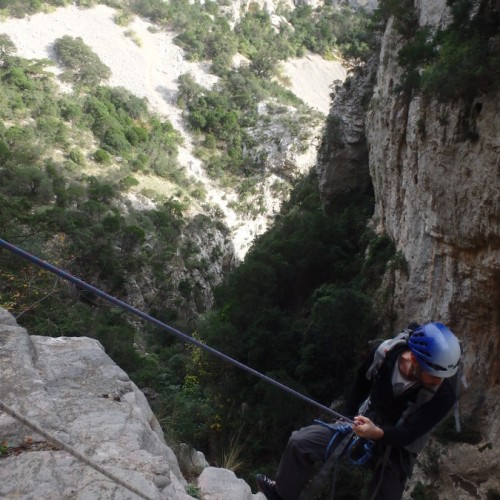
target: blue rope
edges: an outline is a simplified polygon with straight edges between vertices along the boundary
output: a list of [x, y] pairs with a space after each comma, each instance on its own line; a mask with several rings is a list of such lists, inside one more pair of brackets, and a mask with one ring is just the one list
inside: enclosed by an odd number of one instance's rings
[[25, 259], [32, 262], [38, 266], [47, 270], [74, 284], [87, 290], [121, 308], [167, 331], [185, 342], [190, 343], [231, 364], [232, 364], [245, 371], [318, 408], [327, 413], [352, 425], [355, 425], [352, 420], [298, 392], [242, 363], [215, 349], [193, 338], [126, 303], [77, 278], [66, 272], [42, 260], [20, 248], [0, 238], [0, 246]]

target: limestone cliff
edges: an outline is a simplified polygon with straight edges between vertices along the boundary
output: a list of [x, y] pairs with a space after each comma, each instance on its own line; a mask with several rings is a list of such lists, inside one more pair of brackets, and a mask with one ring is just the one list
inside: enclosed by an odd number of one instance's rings
[[[0, 308], [0, 401], [70, 448], [142, 493], [145, 498], [155, 499], [188, 500], [193, 498], [188, 492], [197, 492], [205, 500], [264, 500], [261, 494], [253, 495], [248, 485], [228, 470], [206, 467], [198, 478], [190, 486], [182, 475], [176, 455], [166, 444], [160, 427], [144, 395], [122, 370], [114, 364], [97, 341], [86, 337], [70, 338], [66, 337], [52, 338], [29, 335], [6, 310]], [[44, 437], [6, 413], [0, 411], [0, 497], [20, 499], [38, 498], [59, 500], [108, 499], [135, 499], [140, 497], [111, 480], [67, 451], [59, 449]], [[209, 464], [201, 462], [201, 468]]]
[[[341, 105], [343, 117], [335, 141], [340, 141], [340, 147], [324, 156], [319, 169], [326, 199], [342, 190], [347, 169], [359, 166], [354, 187], [362, 188], [368, 168], [375, 195], [376, 208], [372, 222], [378, 233], [387, 233], [406, 262], [405, 270], [393, 270], [387, 277], [386, 286], [392, 287], [391, 314], [385, 318], [388, 330], [394, 331], [411, 321], [440, 320], [449, 325], [464, 342], [466, 371], [470, 386], [464, 397], [462, 413], [480, 432], [483, 441], [476, 445], [456, 445], [447, 450], [448, 457], [440, 461], [441, 477], [435, 488], [445, 492], [443, 498], [484, 498], [489, 488], [499, 492], [499, 453], [491, 443], [498, 443], [500, 403], [500, 161], [500, 93], [498, 89], [476, 97], [472, 103], [458, 100], [444, 103], [431, 98], [409, 97], [394, 91], [402, 72], [396, 59], [403, 42], [390, 18], [382, 39], [373, 94], [365, 115], [364, 131], [359, 128], [360, 88], [365, 88], [370, 75], [358, 85], [352, 85], [351, 107], [346, 106], [346, 95], [337, 96], [331, 116], [339, 115], [337, 104]], [[434, 28], [449, 23], [450, 14], [444, 0], [422, 0], [414, 3], [420, 24]], [[464, 137], [464, 122], [476, 132], [472, 141]], [[368, 150], [368, 162], [362, 162], [364, 147]], [[357, 130], [354, 138], [350, 130]]]

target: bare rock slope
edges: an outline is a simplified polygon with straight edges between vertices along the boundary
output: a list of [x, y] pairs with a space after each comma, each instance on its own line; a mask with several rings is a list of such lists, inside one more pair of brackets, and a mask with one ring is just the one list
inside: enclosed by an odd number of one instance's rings
[[[99, 342], [87, 337], [74, 338], [29, 336], [6, 310], [0, 308], [0, 401], [35, 424], [47, 433], [142, 493], [146, 498], [157, 499], [188, 500], [192, 498], [186, 491], [187, 482], [182, 475], [175, 455], [165, 442], [162, 431], [144, 395], [122, 370], [107, 356]], [[8, 414], [0, 411], [0, 498], [72, 500], [95, 499], [134, 499], [139, 497], [66, 451], [58, 449], [51, 442]], [[249, 486], [230, 471], [208, 466], [197, 480], [203, 500], [264, 500], [261, 494], [253, 495]]]

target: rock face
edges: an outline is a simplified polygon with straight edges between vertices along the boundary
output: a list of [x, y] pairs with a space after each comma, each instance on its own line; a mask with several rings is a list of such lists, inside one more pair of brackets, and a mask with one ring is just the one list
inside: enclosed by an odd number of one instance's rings
[[[388, 233], [405, 257], [409, 272], [397, 275], [394, 309], [398, 316], [399, 326], [409, 319], [439, 318], [450, 325], [464, 341], [466, 346], [466, 361], [471, 379], [479, 381], [484, 388], [497, 386], [500, 380], [499, 345], [498, 341], [500, 292], [500, 215], [498, 203], [500, 197], [499, 164], [500, 96], [498, 92], [479, 96], [470, 106], [458, 101], [445, 104], [416, 97], [410, 100], [394, 93], [392, 89], [399, 75], [396, 58], [399, 47], [398, 38], [389, 22], [382, 46], [377, 82], [366, 123], [370, 168], [376, 199], [374, 222], [379, 230]], [[478, 138], [473, 142], [464, 138], [463, 128], [466, 121], [476, 130]], [[420, 6], [421, 11], [425, 11], [428, 2]]]
[[[365, 68], [350, 76], [334, 100], [318, 167], [323, 198], [326, 202], [347, 191], [363, 189], [368, 172], [375, 192], [375, 212], [372, 223], [378, 234], [388, 234], [405, 260], [404, 269], [388, 272], [386, 284], [392, 287], [392, 300], [386, 320], [387, 331], [396, 331], [412, 321], [440, 320], [450, 325], [463, 342], [466, 374], [469, 385], [461, 400], [461, 420], [470, 422], [479, 435], [477, 444], [456, 443], [441, 449], [435, 465], [440, 469], [437, 477], [431, 478], [418, 466], [413, 481], [431, 485], [440, 498], [487, 498], [488, 491], [500, 492], [500, 452], [496, 446], [500, 433], [500, 180], [500, 90], [480, 95], [471, 104], [460, 101], [444, 103], [416, 96], [409, 98], [393, 91], [402, 74], [396, 58], [402, 41], [389, 19], [382, 41], [372, 95], [368, 105], [363, 108], [370, 72]], [[445, 0], [421, 0], [414, 3], [419, 24], [434, 29], [445, 27], [452, 18]], [[406, 494], [410, 498], [412, 484]]]
[[318, 155], [317, 169], [322, 199], [326, 206], [337, 196], [355, 190], [365, 191], [371, 183], [368, 165], [368, 157], [367, 142], [365, 130], [365, 106], [373, 91], [372, 76], [377, 66], [374, 61], [363, 67], [356, 68], [343, 86], [337, 85], [330, 114], [328, 118], [325, 133], [326, 139], [322, 142]]
[[[8, 312], [0, 308], [0, 400], [45, 431], [152, 499], [188, 500], [192, 498], [186, 491], [187, 483], [181, 473], [176, 456], [164, 441], [163, 433], [143, 394], [120, 368], [114, 364], [97, 341], [86, 337], [73, 338], [63, 337], [55, 338], [31, 336], [19, 326]], [[0, 497], [21, 499], [42, 498], [57, 500], [92, 499], [134, 499], [139, 497], [65, 451], [59, 450], [48, 441], [17, 420], [0, 411]], [[228, 470], [212, 468], [200, 478], [200, 492], [204, 500], [263, 500], [262, 494], [252, 495], [250, 487]], [[213, 485], [225, 483], [225, 492]]]
[[[409, 98], [393, 91], [402, 74], [396, 58], [402, 43], [390, 19], [383, 37], [373, 95], [366, 113], [364, 128], [368, 153], [369, 171], [375, 194], [376, 207], [372, 223], [377, 232], [389, 235], [406, 262], [405, 269], [392, 271], [387, 277], [393, 288], [392, 314], [386, 320], [387, 330], [395, 331], [412, 321], [441, 320], [449, 325], [464, 342], [464, 356], [469, 387], [462, 401], [462, 415], [480, 432], [481, 442], [476, 445], [459, 444], [446, 449], [447, 456], [440, 459], [440, 477], [433, 486], [442, 498], [485, 498], [488, 490], [500, 492], [500, 453], [491, 443], [498, 442], [500, 394], [500, 162], [500, 91], [480, 95], [471, 103], [457, 102], [445, 103], [416, 96]], [[332, 148], [326, 156], [328, 164], [319, 168], [325, 198], [342, 191], [347, 170], [356, 165], [351, 159], [363, 149], [363, 133], [358, 131], [356, 144], [346, 142], [350, 126], [358, 122], [359, 92], [353, 92], [349, 109], [343, 96], [340, 100], [344, 110], [351, 109], [340, 124], [341, 140], [338, 149]], [[419, 21], [434, 28], [446, 26], [451, 15], [444, 0], [422, 0], [415, 5]], [[363, 180], [361, 171], [348, 188], [361, 188]], [[463, 133], [466, 127], [475, 132], [473, 142]], [[334, 108], [332, 116], [343, 114]]]

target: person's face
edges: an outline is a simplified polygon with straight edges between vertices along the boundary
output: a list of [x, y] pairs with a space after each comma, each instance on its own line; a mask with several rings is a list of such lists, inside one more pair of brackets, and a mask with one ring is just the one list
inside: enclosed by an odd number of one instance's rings
[[415, 368], [414, 374], [415, 378], [425, 387], [432, 388], [436, 388], [440, 386], [443, 382], [443, 378], [432, 375], [422, 370], [416, 358], [412, 354], [412, 360], [414, 364], [414, 370]]

